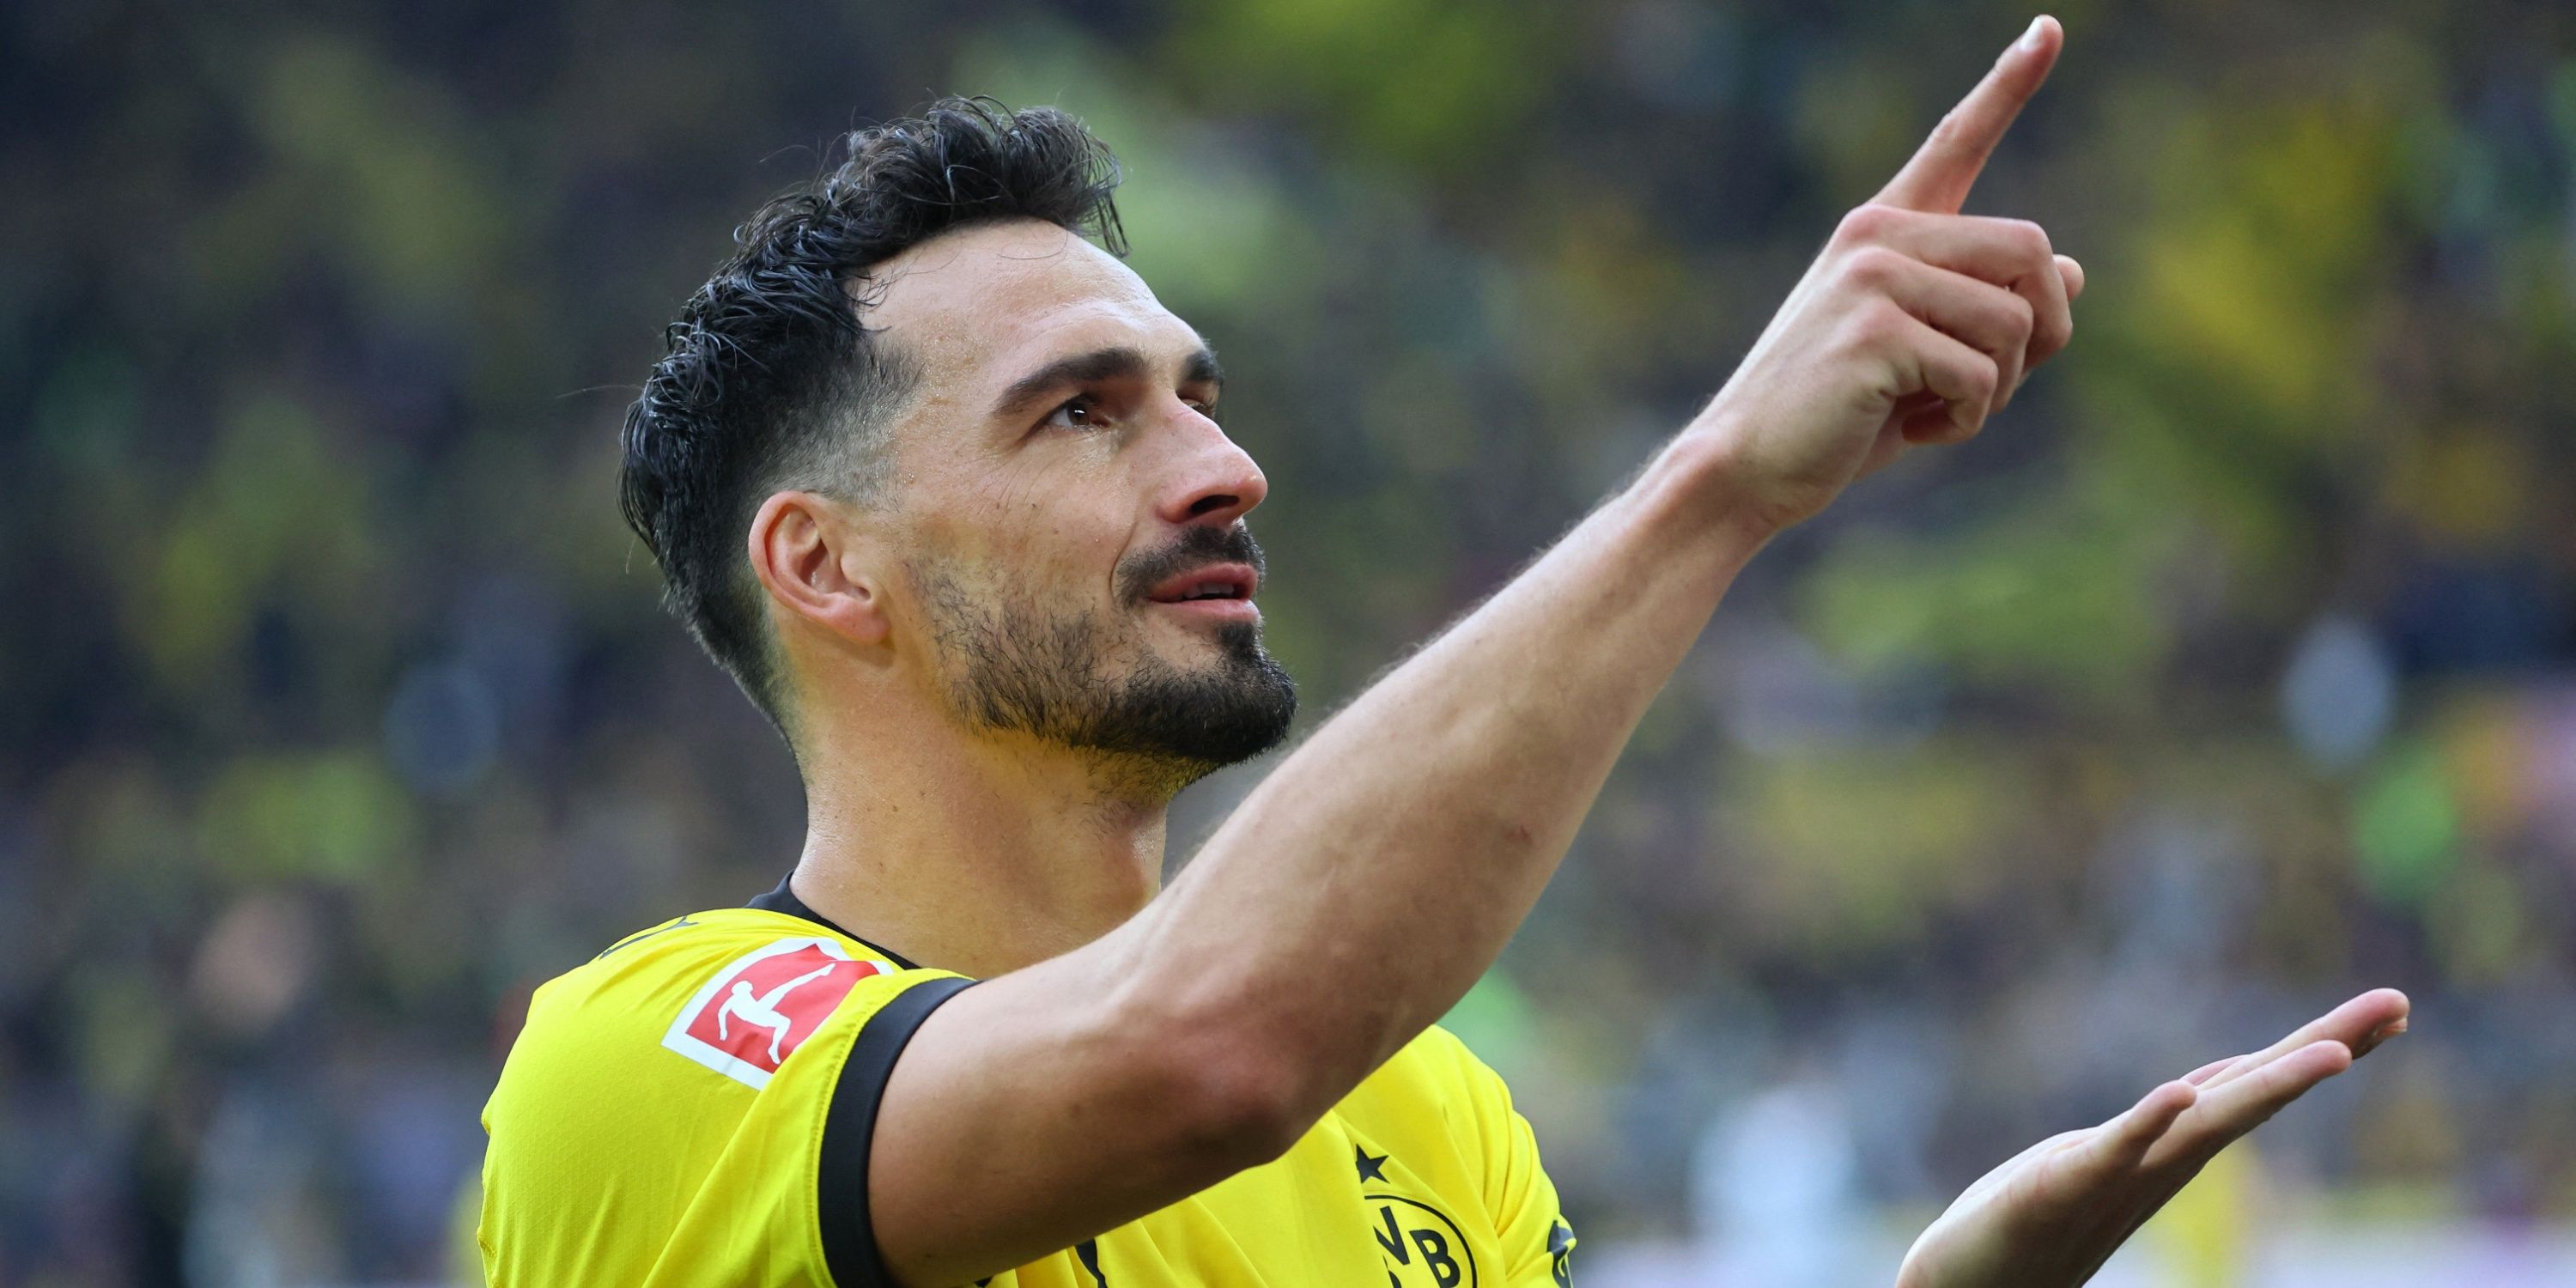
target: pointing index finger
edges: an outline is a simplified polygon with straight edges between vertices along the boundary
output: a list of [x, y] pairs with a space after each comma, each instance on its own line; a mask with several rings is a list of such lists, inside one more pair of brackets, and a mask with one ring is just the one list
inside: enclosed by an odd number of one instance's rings
[[1990, 155], [2021, 109], [2045, 80], [2062, 47], [2063, 31], [2054, 18], [2042, 15], [2004, 53], [1992, 70], [1947, 114], [1905, 166], [1877, 196], [1880, 203], [1939, 214], [1957, 214]]

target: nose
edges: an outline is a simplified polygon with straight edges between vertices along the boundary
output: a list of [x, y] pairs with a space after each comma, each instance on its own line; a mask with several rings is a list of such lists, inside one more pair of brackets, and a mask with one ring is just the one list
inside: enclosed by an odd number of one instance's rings
[[1267, 494], [1266, 478], [1256, 463], [1210, 418], [1191, 406], [1175, 403], [1177, 410], [1171, 424], [1179, 445], [1173, 469], [1166, 475], [1156, 507], [1157, 516], [1174, 525], [1195, 524], [1226, 528], [1258, 506]]

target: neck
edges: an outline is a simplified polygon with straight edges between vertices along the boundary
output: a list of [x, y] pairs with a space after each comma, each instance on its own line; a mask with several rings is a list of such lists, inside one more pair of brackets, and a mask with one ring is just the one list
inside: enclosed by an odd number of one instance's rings
[[1169, 790], [1153, 778], [1021, 735], [966, 735], [944, 717], [902, 722], [912, 728], [888, 728], [881, 707], [866, 739], [814, 730], [802, 748], [810, 829], [791, 884], [800, 899], [851, 934], [921, 964], [984, 979], [1067, 952], [1100, 937], [1140, 910], [1160, 886]]

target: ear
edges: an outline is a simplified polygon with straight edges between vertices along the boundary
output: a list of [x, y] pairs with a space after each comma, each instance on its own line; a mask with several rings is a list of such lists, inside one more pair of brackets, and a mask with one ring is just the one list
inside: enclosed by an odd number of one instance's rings
[[891, 631], [883, 585], [875, 572], [874, 541], [852, 524], [839, 504], [814, 492], [784, 491], [770, 495], [758, 509], [748, 531], [749, 556], [755, 575], [774, 603], [840, 637], [857, 644], [883, 643]]

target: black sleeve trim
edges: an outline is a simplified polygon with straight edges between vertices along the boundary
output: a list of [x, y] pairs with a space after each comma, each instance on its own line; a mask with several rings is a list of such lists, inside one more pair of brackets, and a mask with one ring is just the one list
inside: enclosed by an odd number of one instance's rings
[[839, 1288], [896, 1288], [874, 1234], [868, 1201], [867, 1178], [873, 1130], [888, 1078], [899, 1056], [930, 1012], [976, 981], [944, 976], [912, 986], [887, 1003], [862, 1026], [845, 1061], [827, 1110], [818, 1161], [818, 1210], [821, 1243], [829, 1271]]

